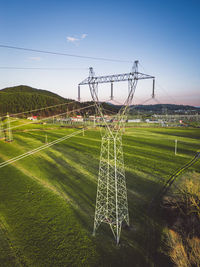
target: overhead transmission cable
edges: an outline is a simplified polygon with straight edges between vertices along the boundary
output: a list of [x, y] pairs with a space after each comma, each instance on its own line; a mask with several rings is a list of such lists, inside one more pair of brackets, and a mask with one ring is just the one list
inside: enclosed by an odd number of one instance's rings
[[17, 50], [32, 52], [47, 54], [63, 56], [79, 58], [87, 59], [98, 60], [105, 61], [116, 62], [133, 63], [132, 61], [128, 60], [115, 59], [100, 57], [86, 56], [74, 54], [70, 54], [66, 53], [58, 52], [43, 50], [28, 48], [23, 47], [13, 46], [8, 45], [0, 44], [0, 48], [5, 48]]
[[[75, 101], [76, 100], [69, 102], [67, 102], [63, 103], [50, 106], [44, 107], [37, 109], [35, 109], [31, 110], [18, 113], [9, 114], [10, 118], [12, 116], [22, 115], [20, 114], [30, 113], [41, 110], [52, 108], [64, 105], [68, 105], [74, 103]], [[0, 118], [2, 118], [8, 116], [6, 115], [5, 115]]]
[[111, 113], [113, 113], [113, 115], [117, 115], [118, 111], [114, 112], [116, 111], [109, 110], [103, 107], [102, 108], [102, 109]]
[[174, 98], [174, 97], [171, 96], [161, 85], [157, 82], [158, 87], [169, 97], [171, 98], [172, 101], [173, 99], [174, 104], [177, 104], [177, 102]]
[[[50, 147], [58, 143], [70, 138], [79, 134], [83, 132], [83, 129], [82, 129], [78, 131], [76, 131], [69, 135], [62, 137], [51, 142], [41, 146], [37, 148], [20, 155], [10, 159], [1, 163], [0, 164], [0, 168], [2, 168], [17, 161], [26, 157], [34, 154], [40, 151]], [[85, 131], [88, 128], [84, 128]]]
[[0, 66], [0, 69], [7, 70], [13, 70], [11, 69], [16, 70], [88, 70], [88, 68], [72, 68], [68, 67], [58, 68], [40, 67], [10, 67], [10, 66], [8, 67]]
[[[47, 117], [40, 119], [40, 121], [42, 120], [46, 120], [52, 118], [53, 118], [64, 115], [72, 113], [75, 111], [79, 111], [90, 107], [95, 106], [95, 104], [93, 104], [91, 105], [77, 109], [76, 109], [69, 111], [59, 114]], [[36, 123], [34, 122], [36, 121], [32, 121], [24, 124], [17, 125], [12, 127], [6, 128], [8, 129], [3, 129], [3, 131], [16, 128], [30, 124]]]
[[[171, 98], [172, 101], [173, 99], [174, 104], [177, 104], [177, 101], [173, 98], [175, 97], [173, 97], [167, 92], [168, 91], [164, 89], [159, 83], [159, 82], [156, 81], [157, 86], [169, 97]], [[143, 65], [139, 62], [139, 64], [146, 73], [146, 70]]]

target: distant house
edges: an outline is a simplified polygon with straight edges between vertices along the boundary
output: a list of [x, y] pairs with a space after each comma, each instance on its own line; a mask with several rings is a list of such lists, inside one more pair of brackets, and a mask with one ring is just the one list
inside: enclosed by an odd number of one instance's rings
[[145, 121], [148, 123], [160, 123], [160, 121], [147, 119]]
[[71, 121], [74, 122], [83, 122], [83, 117], [79, 115], [76, 116], [78, 117], [71, 117]]
[[30, 116], [32, 117], [27, 117], [28, 120], [33, 120], [33, 121], [37, 120], [37, 116]]
[[132, 122], [136, 123], [140, 123], [141, 121], [141, 119], [130, 119], [129, 118], [128, 123]]
[[[99, 122], [103, 121], [103, 117], [101, 116], [96, 116], [92, 115], [90, 116], [89, 117], [89, 121], [94, 121]], [[106, 122], [110, 122], [111, 118], [110, 116], [106, 115], [104, 115], [104, 118]]]
[[95, 116], [91, 115], [90, 117], [89, 115], [89, 120], [92, 121], [96, 120], [95, 119]]

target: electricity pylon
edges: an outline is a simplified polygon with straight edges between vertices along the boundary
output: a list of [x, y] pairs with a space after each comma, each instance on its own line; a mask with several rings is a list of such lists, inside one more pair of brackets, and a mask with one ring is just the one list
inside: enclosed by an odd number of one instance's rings
[[5, 141], [8, 142], [12, 142], [13, 140], [12, 129], [11, 131], [10, 124], [10, 118], [8, 112], [6, 118], [7, 118], [6, 121], [7, 122], [6, 125], [7, 123], [5, 134]]
[[[146, 74], [138, 73], [138, 61], [135, 61], [132, 71], [129, 73], [115, 75], [95, 77], [92, 67], [90, 70], [89, 77], [79, 84], [78, 89], [78, 97], [80, 102], [80, 86], [88, 84], [90, 89], [91, 94], [96, 106], [96, 110], [102, 119], [106, 130], [102, 132], [101, 153], [100, 158], [96, 204], [93, 234], [95, 235], [97, 229], [101, 223], [109, 224], [118, 245], [120, 239], [121, 229], [124, 220], [129, 226], [129, 219], [127, 195], [123, 154], [122, 141], [122, 134], [127, 116], [126, 115], [128, 108], [132, 101], [138, 80], [141, 79], [154, 79], [154, 77]], [[115, 117], [112, 124], [108, 124], [103, 114], [103, 108], [102, 108], [98, 98], [98, 87], [99, 83], [111, 83], [111, 99], [113, 99], [113, 82], [128, 81], [128, 96], [123, 106]], [[153, 93], [154, 91], [154, 81], [153, 83]]]
[[3, 125], [1, 118], [0, 119], [0, 139], [4, 138]]

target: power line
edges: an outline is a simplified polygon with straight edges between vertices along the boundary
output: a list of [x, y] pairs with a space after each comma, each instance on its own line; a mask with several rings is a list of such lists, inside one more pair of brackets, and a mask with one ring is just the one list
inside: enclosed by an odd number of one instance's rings
[[169, 97], [171, 98], [171, 100], [175, 103], [173, 104], [177, 104], [177, 102], [174, 97], [167, 92], [157, 81], [157, 84], [162, 91]]
[[72, 68], [68, 67], [58, 68], [40, 67], [9, 67], [11, 66], [7, 67], [1, 66], [0, 69], [5, 70], [13, 70], [11, 69], [16, 70], [88, 70], [88, 68]]
[[[88, 105], [88, 106], [73, 110], [59, 114], [43, 118], [44, 119], [40, 119], [40, 121], [43, 120], [45, 120], [56, 117], [67, 114], [73, 113], [74, 111], [78, 111], [91, 107], [96, 105], [94, 104], [90, 105]], [[32, 121], [30, 122], [18, 125], [4, 129], [2, 130], [4, 131], [20, 127], [20, 126], [24, 126], [26, 125], [35, 123], [35, 121]]]
[[57, 52], [42, 50], [27, 48], [15, 46], [6, 45], [0, 44], [0, 48], [5, 48], [18, 50], [25, 51], [41, 53], [46, 54], [56, 55], [72, 57], [88, 59], [97, 60], [105, 61], [116, 62], [120, 62], [133, 63], [132, 61], [128, 60], [113, 59], [100, 57], [84, 56], [80, 55], [72, 54]]
[[[168, 91], [164, 89], [159, 83], [159, 82], [156, 81], [157, 86], [169, 97], [171, 98], [172, 101], [173, 99], [174, 104], [177, 104], [177, 102], [174, 97], [167, 92]], [[146, 72], [146, 71], [143, 65], [139, 62], [139, 64], [145, 72]]]
[[[81, 133], [82, 133], [83, 130], [82, 129], [80, 130], [75, 132], [69, 135], [67, 135], [58, 139], [55, 140], [47, 144], [41, 146], [37, 148], [20, 155], [10, 159], [1, 163], [0, 164], [0, 168], [2, 168], [19, 160], [36, 153], [37, 152], [38, 152], [47, 148], [51, 147], [51, 146], [63, 141], [72, 137]], [[84, 130], [86, 130], [85, 128]]]
[[[22, 114], [29, 113], [41, 110], [52, 108], [64, 105], [68, 105], [74, 103], [75, 103], [75, 99], [74, 101], [63, 103], [50, 106], [44, 107], [37, 109], [35, 109], [31, 110], [18, 113], [9, 114], [9, 116], [14, 116]], [[2, 118], [8, 116], [6, 115], [5, 115], [0, 118]]]

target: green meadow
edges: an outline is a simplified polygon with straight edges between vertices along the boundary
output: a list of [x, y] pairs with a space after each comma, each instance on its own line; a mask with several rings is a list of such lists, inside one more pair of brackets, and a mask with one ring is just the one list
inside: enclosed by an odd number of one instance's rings
[[[130, 222], [130, 228], [123, 227], [121, 235], [120, 245], [116, 246], [112, 233], [108, 225], [101, 225], [97, 231], [96, 237], [92, 236], [97, 184], [101, 139], [101, 135], [98, 128], [85, 131], [85, 135], [80, 134], [0, 169], [0, 266], [120, 266], [154, 266], [153, 258], [149, 257], [148, 247], [150, 246], [146, 237], [149, 233], [145, 223], [147, 219], [147, 210], [150, 202], [173, 172], [188, 162], [200, 148], [200, 128], [153, 128], [131, 127], [126, 129], [123, 139], [123, 146], [127, 185]], [[29, 126], [13, 129], [14, 142], [8, 143], [0, 139], [0, 162], [4, 161], [38, 147], [44, 144], [46, 133], [50, 142], [78, 130], [77, 128], [68, 128], [48, 124], [44, 125], [30, 124]], [[155, 246], [153, 253], [158, 253], [163, 266], [170, 266], [169, 260], [160, 251], [160, 243]], [[161, 238], [164, 224], [161, 219], [157, 225], [157, 231]], [[200, 162], [198, 162], [189, 170], [200, 172]], [[175, 139], [178, 139], [178, 154], [174, 155], [174, 147]]]

